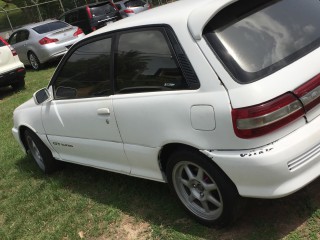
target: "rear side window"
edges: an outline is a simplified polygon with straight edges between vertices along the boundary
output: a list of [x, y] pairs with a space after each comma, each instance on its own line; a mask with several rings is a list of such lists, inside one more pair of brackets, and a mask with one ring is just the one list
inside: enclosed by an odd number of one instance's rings
[[41, 25], [33, 28], [33, 30], [40, 34], [42, 34], [53, 31], [64, 28], [68, 27], [69, 25], [65, 23], [60, 21], [55, 21], [57, 22], [52, 22]]
[[109, 13], [115, 12], [116, 11], [113, 6], [112, 6], [109, 4], [103, 4], [105, 5], [101, 5], [94, 7], [89, 8], [91, 9], [91, 14], [92, 12], [93, 17], [96, 16], [100, 16], [105, 15]]
[[316, 48], [320, 46], [320, 2], [316, 0], [300, 1], [302, 0], [280, 0], [274, 1], [258, 0], [254, 1], [250, 0], [241, 0], [224, 9], [213, 18], [206, 27], [204, 31], [204, 35], [214, 50], [228, 69], [239, 83], [247, 83], [255, 81], [272, 73], [300, 58]]
[[116, 92], [121, 93], [145, 92], [156, 91], [163, 91], [183, 89], [187, 89], [188, 86], [177, 63], [166, 38], [163, 31], [159, 30], [143, 30], [145, 31], [130, 32], [121, 34], [119, 38], [118, 50], [116, 56]]
[[128, 1], [123, 4], [127, 7], [137, 7], [144, 6], [146, 3], [140, 0], [130, 0], [132, 1]]

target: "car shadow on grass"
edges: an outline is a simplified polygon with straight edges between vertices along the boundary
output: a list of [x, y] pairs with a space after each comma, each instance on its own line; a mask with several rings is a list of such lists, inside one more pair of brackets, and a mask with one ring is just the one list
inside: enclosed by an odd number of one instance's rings
[[[30, 156], [18, 160], [17, 166], [22, 173], [32, 178], [42, 180], [48, 178], [56, 184], [60, 188], [81, 195], [107, 207], [111, 206], [121, 210], [121, 212], [147, 222], [154, 227], [158, 229], [160, 238], [166, 238], [166, 230], [170, 229], [193, 237], [207, 239], [260, 239], [280, 239], [287, 236], [290, 233], [298, 229], [307, 234], [313, 234], [308, 227], [308, 221], [312, 221], [313, 216], [320, 208], [320, 179], [318, 179], [301, 190], [287, 197], [273, 200], [247, 199], [247, 205], [243, 211], [242, 216], [231, 226], [223, 229], [214, 227], [205, 227], [192, 220], [184, 211], [170, 192], [167, 184], [132, 177], [124, 175], [67, 163], [62, 170], [48, 176], [44, 175], [37, 167]], [[165, 230], [162, 234], [161, 229]]]
[[0, 87], [0, 101], [4, 100], [4, 99], [13, 95], [20, 91], [23, 91], [24, 89], [19, 90], [15, 90], [10, 86], [6, 86], [8, 87]]

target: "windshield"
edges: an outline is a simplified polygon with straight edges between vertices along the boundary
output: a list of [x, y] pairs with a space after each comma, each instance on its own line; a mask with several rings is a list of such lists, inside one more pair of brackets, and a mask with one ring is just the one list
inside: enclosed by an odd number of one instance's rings
[[216, 51], [223, 62], [229, 69], [236, 79], [243, 83], [251, 82], [269, 74], [285, 66], [301, 57], [319, 46], [320, 28], [320, 4], [318, 0], [306, 0], [254, 1], [254, 4], [247, 0], [240, 1], [223, 10], [211, 20], [205, 30], [205, 36]]
[[126, 2], [123, 4], [127, 7], [137, 7], [144, 6], [146, 3], [141, 0], [131, 0]]
[[57, 22], [52, 22], [41, 25], [33, 28], [33, 30], [40, 34], [42, 34], [53, 31], [60, 29], [65, 28], [69, 26], [68, 24], [60, 21], [55, 21]]

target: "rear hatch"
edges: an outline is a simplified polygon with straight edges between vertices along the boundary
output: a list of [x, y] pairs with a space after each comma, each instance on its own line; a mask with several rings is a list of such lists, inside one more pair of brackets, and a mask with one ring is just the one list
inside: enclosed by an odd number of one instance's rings
[[50, 41], [55, 43], [58, 44], [63, 44], [66, 42], [68, 42], [77, 38], [77, 27], [74, 27], [64, 22], [58, 21], [54, 21], [56, 22], [50, 22], [33, 28], [33, 30], [44, 37], [42, 39], [46, 38], [50, 39], [46, 41]]
[[91, 23], [93, 27], [99, 28], [106, 25], [110, 22], [112, 22], [116, 21], [120, 19], [120, 16], [118, 11], [115, 6], [109, 2], [105, 2], [101, 3], [92, 5], [89, 6], [90, 12], [89, 16]]
[[141, 0], [131, 0], [124, 2], [125, 7], [130, 11], [130, 10], [134, 12], [135, 13], [139, 13], [148, 9], [150, 5], [147, 3]]
[[309, 122], [320, 114], [320, 60], [320, 2], [316, 0], [303, 1], [297, 0], [280, 0], [275, 1], [265, 0], [240, 0], [228, 6], [215, 15], [204, 29], [204, 37], [220, 60], [229, 74], [230, 78], [221, 78], [230, 96], [232, 108], [232, 114], [235, 131], [237, 136], [243, 138], [248, 138], [260, 136], [288, 125], [298, 119], [304, 119]]

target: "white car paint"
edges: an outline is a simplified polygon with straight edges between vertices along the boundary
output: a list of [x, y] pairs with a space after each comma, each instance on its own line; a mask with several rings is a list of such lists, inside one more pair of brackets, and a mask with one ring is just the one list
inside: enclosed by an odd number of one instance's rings
[[[215, 13], [220, 9], [234, 1], [223, 0], [213, 3], [207, 0], [200, 1], [186, 0], [170, 4], [141, 13], [133, 18], [124, 19], [100, 29], [85, 37], [85, 39], [101, 34], [131, 27], [159, 24], [169, 25], [175, 33], [200, 80], [201, 86], [198, 90], [141, 93], [122, 95], [113, 95], [108, 98], [98, 98], [92, 101], [76, 100], [66, 102], [53, 100], [38, 106], [31, 101], [15, 110], [13, 134], [23, 147], [19, 132], [22, 126], [28, 127], [37, 133], [58, 159], [164, 182], [166, 181], [159, 163], [159, 156], [164, 146], [174, 143], [183, 144], [197, 149], [212, 159], [231, 179], [242, 196], [271, 198], [284, 196], [296, 191], [318, 177], [320, 172], [320, 152], [318, 147], [320, 143], [320, 110], [319, 106], [309, 113], [307, 118], [300, 118], [289, 125], [269, 134], [253, 139], [240, 139], [234, 134], [231, 113], [232, 108], [238, 108], [258, 104], [295, 89], [319, 73], [320, 65], [319, 60], [320, 50], [316, 49], [288, 66], [254, 83], [243, 85], [236, 83], [202, 37], [199, 32]], [[313, 150], [313, 154], [294, 171], [289, 170], [288, 162], [299, 158]], [[201, 116], [212, 116], [212, 122], [201, 123]], [[108, 108], [110, 116], [99, 116], [103, 108]], [[204, 13], [200, 10], [204, 5], [208, 6]], [[55, 144], [65, 143], [67, 147]], [[88, 113], [83, 119], [83, 112]], [[302, 70], [307, 66], [309, 71]], [[198, 108], [194, 106], [206, 106]]]

